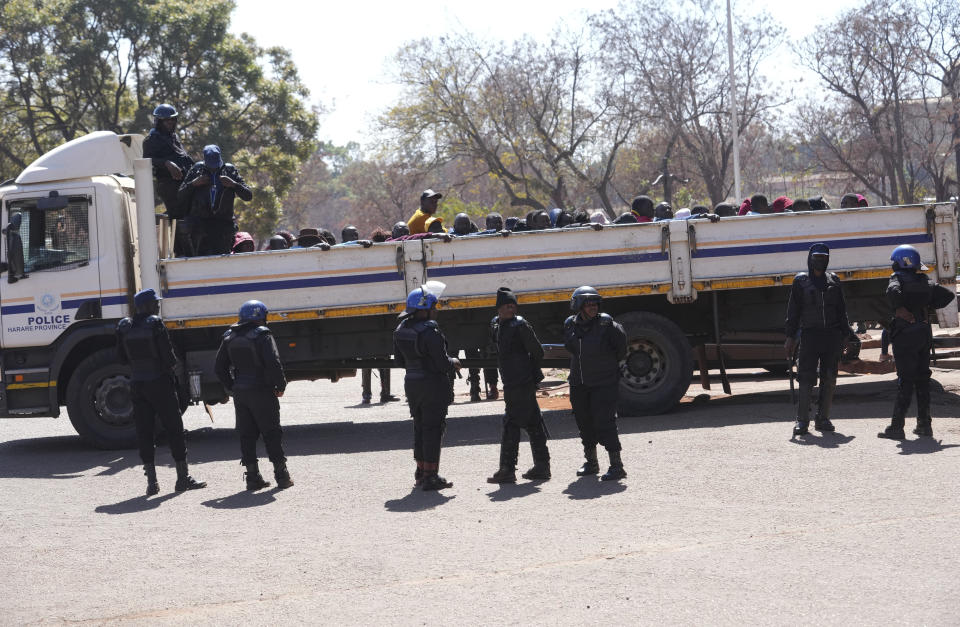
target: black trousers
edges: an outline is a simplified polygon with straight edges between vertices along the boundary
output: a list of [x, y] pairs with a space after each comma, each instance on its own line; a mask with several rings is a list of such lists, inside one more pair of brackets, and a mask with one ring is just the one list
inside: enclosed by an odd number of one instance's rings
[[269, 460], [275, 464], [285, 462], [286, 458], [282, 446], [282, 432], [279, 413], [279, 401], [272, 389], [265, 386], [234, 388], [233, 393], [236, 416], [236, 428], [240, 438], [241, 464], [246, 465], [257, 463], [257, 440], [262, 435]]
[[443, 376], [415, 379], [405, 378], [405, 392], [414, 424], [414, 458], [418, 461], [428, 463], [439, 463], [441, 444], [446, 422], [445, 420], [451, 399], [450, 382]]
[[[483, 377], [486, 385], [496, 386], [499, 378], [499, 373], [497, 368], [483, 368]], [[480, 390], [480, 368], [470, 368], [467, 380], [470, 386], [471, 392], [475, 390]], [[481, 353], [480, 349], [464, 349], [464, 356], [472, 359], [481, 357]]]
[[616, 414], [619, 391], [619, 383], [601, 386], [570, 385], [570, 398], [577, 426], [580, 432], [582, 443], [585, 447], [601, 445], [607, 450], [616, 452], [622, 450], [616, 426]]
[[232, 221], [217, 219], [189, 219], [187, 225], [195, 254], [199, 256], [218, 255], [231, 253], [234, 235], [236, 230]]
[[[367, 399], [372, 398], [372, 368], [363, 368], [361, 374], [362, 396]], [[380, 391], [381, 397], [385, 396], [389, 396], [391, 392], [390, 377], [391, 372], [389, 368], [378, 368], [380, 380]]]
[[513, 385], [504, 385], [505, 412], [501, 443], [501, 466], [516, 467], [521, 434], [521, 430], [526, 430], [529, 436], [534, 462], [549, 462], [549, 454], [547, 446], [547, 435], [536, 396], [537, 385], [532, 383]]
[[843, 332], [839, 329], [823, 329], [810, 328], [802, 330], [798, 359], [798, 366], [797, 379], [800, 384], [815, 385], [819, 374], [821, 380], [831, 380], [836, 379], [843, 338]]
[[905, 412], [909, 409], [914, 391], [917, 397], [917, 417], [921, 420], [930, 420], [930, 396], [929, 387], [931, 372], [929, 367], [930, 359], [930, 332], [929, 325], [922, 323], [914, 323], [895, 332], [892, 343], [898, 378], [898, 395], [895, 403], [894, 422], [903, 427]]
[[155, 460], [155, 427], [158, 418], [166, 433], [172, 457], [176, 461], [184, 461], [186, 457], [186, 449], [183, 433], [183, 426], [175, 383], [171, 377], [163, 377], [150, 381], [131, 381], [132, 402], [140, 457], [143, 464], [153, 464]]
[[190, 229], [180, 208], [180, 202], [178, 198], [178, 190], [181, 182], [168, 178], [158, 179], [155, 186], [157, 195], [162, 201], [165, 207], [167, 215], [177, 221], [174, 237], [174, 254], [178, 257], [187, 257], [196, 255], [190, 235]]

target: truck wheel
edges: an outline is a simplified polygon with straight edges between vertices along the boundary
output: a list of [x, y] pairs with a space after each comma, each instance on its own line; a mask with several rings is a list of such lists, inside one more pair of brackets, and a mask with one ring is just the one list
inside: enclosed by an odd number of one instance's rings
[[128, 370], [120, 364], [115, 349], [103, 349], [84, 359], [75, 370], [68, 385], [66, 398], [69, 418], [76, 431], [84, 441], [98, 448], [107, 449], [133, 448], [137, 445]]
[[647, 312], [631, 312], [620, 316], [616, 320], [624, 327], [627, 337], [627, 356], [621, 364], [621, 374], [619, 412], [623, 416], [655, 415], [668, 412], [679, 402], [689, 387], [693, 370], [692, 352], [687, 338], [677, 325], [664, 316]]

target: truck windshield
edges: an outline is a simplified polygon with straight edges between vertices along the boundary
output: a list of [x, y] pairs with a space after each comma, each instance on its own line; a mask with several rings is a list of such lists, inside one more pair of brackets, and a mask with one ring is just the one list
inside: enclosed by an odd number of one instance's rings
[[71, 197], [67, 206], [59, 209], [38, 209], [36, 200], [12, 201], [8, 206], [8, 214], [11, 218], [18, 213], [22, 216], [19, 234], [23, 249], [24, 269], [26, 273], [45, 271], [67, 270], [89, 262], [89, 225], [88, 221], [89, 203], [85, 197]]

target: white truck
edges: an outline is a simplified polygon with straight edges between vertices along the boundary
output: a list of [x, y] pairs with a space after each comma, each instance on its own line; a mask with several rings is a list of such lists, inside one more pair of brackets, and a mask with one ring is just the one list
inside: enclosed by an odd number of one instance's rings
[[[793, 274], [804, 269], [808, 245], [821, 240], [831, 247], [831, 269], [843, 278], [851, 320], [879, 320], [888, 315], [883, 297], [893, 246], [909, 243], [917, 247], [937, 282], [954, 288], [958, 253], [956, 207], [951, 203], [624, 225], [466, 237], [451, 241], [423, 240], [321, 249], [297, 249], [195, 258], [170, 258], [172, 226], [156, 215], [150, 162], [141, 158], [142, 136], [97, 132], [69, 142], [39, 158], [13, 180], [0, 184], [4, 281], [0, 281], [0, 417], [58, 416], [63, 405], [82, 438], [99, 447], [126, 447], [134, 441], [127, 372], [117, 361], [114, 332], [117, 321], [131, 311], [133, 293], [150, 286], [163, 296], [162, 313], [182, 362], [181, 390], [192, 402], [221, 403], [227, 398], [211, 369], [222, 334], [245, 300], [265, 301], [289, 379], [336, 379], [355, 374], [357, 367], [391, 366], [392, 333], [407, 292], [430, 278], [446, 282], [440, 321], [454, 349], [484, 348], [497, 288], [506, 284], [519, 296], [522, 314], [533, 322], [543, 343], [559, 343], [572, 289], [589, 283], [605, 296], [604, 309], [625, 325], [630, 351], [622, 366], [622, 415], [668, 412], [688, 390], [697, 354], [703, 369], [727, 356], [727, 365], [783, 365], [768, 349], [781, 345], [785, 305]], [[938, 314], [941, 326], [958, 326], [956, 302]]]

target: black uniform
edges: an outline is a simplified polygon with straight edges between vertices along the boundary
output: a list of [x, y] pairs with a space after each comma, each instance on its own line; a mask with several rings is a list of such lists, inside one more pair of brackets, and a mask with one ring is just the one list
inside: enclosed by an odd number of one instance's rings
[[157, 416], [166, 433], [173, 459], [178, 462], [185, 462], [186, 450], [183, 432], [183, 426], [174, 373], [177, 360], [166, 329], [159, 315], [136, 314], [133, 318], [125, 318], [120, 321], [117, 330], [119, 356], [121, 363], [129, 365], [131, 372], [131, 391], [140, 457], [144, 465], [153, 465], [155, 456], [154, 429]]
[[236, 427], [240, 438], [241, 450], [241, 463], [246, 466], [257, 463], [256, 445], [258, 438], [262, 435], [269, 459], [276, 466], [282, 466], [286, 460], [282, 446], [282, 430], [280, 425], [278, 393], [283, 393], [287, 384], [275, 342], [269, 329], [257, 322], [245, 322], [233, 325], [225, 334], [216, 357], [215, 373], [222, 385], [233, 395], [236, 415]]
[[[252, 192], [246, 184], [235, 167], [229, 163], [224, 163], [216, 172], [210, 173], [204, 162], [200, 161], [193, 165], [184, 178], [179, 188], [178, 196], [188, 213], [188, 220], [197, 256], [227, 254], [231, 252], [236, 226], [234, 216], [234, 202], [236, 197], [249, 202], [252, 198]], [[222, 186], [214, 189], [213, 184], [214, 178], [225, 176], [233, 180], [237, 185], [233, 188]], [[194, 187], [193, 182], [205, 175], [211, 178], [211, 183]]]
[[788, 303], [785, 332], [788, 338], [800, 337], [797, 378], [800, 386], [797, 420], [805, 427], [807, 423], [812, 390], [819, 374], [820, 384], [817, 420], [822, 426], [827, 424], [837, 377], [838, 365], [844, 343], [851, 334], [843, 292], [837, 275], [827, 271], [818, 277], [814, 273], [810, 254], [808, 258], [808, 273], [799, 273], [794, 278]]
[[540, 368], [544, 355], [543, 349], [530, 323], [521, 317], [516, 316], [501, 323], [498, 316], [491, 320], [491, 344], [497, 352], [498, 364], [503, 383], [505, 407], [501, 445], [500, 467], [514, 469], [517, 463], [521, 429], [525, 429], [529, 436], [534, 463], [539, 466], [548, 465], [550, 457], [547, 445], [547, 435], [536, 396], [537, 384], [545, 378]]
[[406, 396], [414, 423], [414, 457], [416, 461], [428, 464], [438, 464], [447, 411], [453, 400], [452, 382], [455, 370], [454, 361], [447, 353], [447, 342], [436, 322], [428, 319], [416, 320], [410, 317], [403, 320], [394, 332], [394, 357], [406, 370], [404, 383]]
[[569, 381], [571, 403], [584, 448], [596, 447], [599, 442], [608, 452], [619, 452], [621, 448], [616, 425], [616, 413], [619, 393], [620, 363], [626, 356], [626, 335], [621, 325], [607, 314], [602, 313], [589, 320], [582, 320], [580, 313], [567, 318], [564, 324], [565, 347], [571, 354], [571, 361]]
[[890, 278], [887, 290], [887, 297], [892, 309], [904, 308], [914, 316], [914, 322], [910, 323], [900, 317], [894, 317], [889, 327], [898, 377], [898, 393], [891, 422], [891, 429], [902, 431], [905, 421], [905, 415], [915, 389], [917, 400], [917, 434], [930, 435], [931, 416], [929, 383], [931, 375], [929, 367], [932, 331], [928, 315], [928, 308], [942, 308], [953, 300], [954, 294], [942, 286], [931, 284], [926, 274], [907, 271], [897, 271]]
[[156, 190], [166, 209], [167, 215], [171, 218], [178, 220], [175, 239], [175, 255], [180, 256], [194, 255], [186, 221], [187, 209], [179, 199], [178, 192], [181, 182], [172, 177], [166, 166], [166, 162], [172, 162], [180, 168], [183, 175], [193, 166], [193, 161], [183, 147], [176, 133], [167, 133], [158, 128], [153, 128], [143, 142], [143, 157], [151, 159], [156, 180]]

